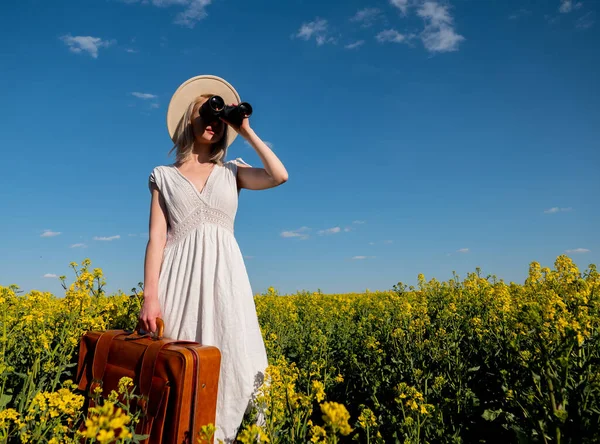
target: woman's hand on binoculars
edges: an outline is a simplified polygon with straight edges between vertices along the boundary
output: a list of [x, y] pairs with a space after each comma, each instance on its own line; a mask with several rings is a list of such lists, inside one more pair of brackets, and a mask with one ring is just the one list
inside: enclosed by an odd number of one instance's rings
[[[221, 119], [221, 120], [232, 128], [240, 135], [243, 137], [247, 136], [251, 130], [251, 128], [249, 122], [249, 118], [244, 118], [240, 126], [235, 125], [228, 121], [222, 118]], [[235, 106], [238, 104], [232, 103], [231, 106]]]

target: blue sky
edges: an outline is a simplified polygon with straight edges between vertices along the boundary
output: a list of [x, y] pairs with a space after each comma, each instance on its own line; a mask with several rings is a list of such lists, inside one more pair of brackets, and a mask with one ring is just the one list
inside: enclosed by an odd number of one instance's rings
[[[415, 285], [419, 272], [442, 281], [481, 268], [482, 272], [522, 284], [531, 260], [551, 267], [558, 255], [569, 254], [582, 269], [600, 262], [600, 243], [598, 234], [600, 177], [600, 30], [598, 2], [557, 0], [539, 1], [334, 1], [135, 0], [42, 1], [24, 0], [0, 5], [1, 146], [0, 201], [0, 285], [19, 284], [24, 291], [35, 289], [63, 294], [57, 275], [73, 276], [68, 264], [88, 258], [105, 272], [108, 291], [129, 290], [142, 280], [150, 200], [147, 179], [154, 166], [173, 163], [165, 120], [167, 103], [180, 83], [197, 74], [225, 76], [256, 109], [250, 123], [286, 165], [290, 180], [276, 189], [241, 192], [235, 230], [255, 293], [273, 286], [284, 294], [302, 290], [340, 292], [388, 289], [399, 281]], [[260, 158], [240, 137], [227, 153], [260, 167]]]

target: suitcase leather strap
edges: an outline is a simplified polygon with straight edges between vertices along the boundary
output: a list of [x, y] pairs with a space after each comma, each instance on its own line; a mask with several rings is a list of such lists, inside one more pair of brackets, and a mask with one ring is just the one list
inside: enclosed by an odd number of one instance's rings
[[[161, 339], [159, 340], [147, 338], [151, 341], [144, 352], [138, 381], [138, 385], [141, 397], [138, 401], [138, 405], [145, 414], [148, 408], [149, 396], [151, 389], [157, 361], [161, 350], [168, 345], [177, 345], [198, 344], [197, 342], [172, 339]], [[102, 333], [97, 342], [92, 365], [92, 381], [89, 388], [88, 395], [92, 398], [95, 389], [102, 386], [111, 343], [116, 337], [130, 335], [129, 332], [122, 330], [110, 330]]]
[[97, 342], [92, 365], [92, 381], [90, 385], [88, 394], [92, 396], [96, 387], [101, 387], [109, 352], [111, 342], [115, 338], [122, 335], [127, 335], [128, 333], [122, 330], [110, 330], [103, 333], [99, 338]]
[[191, 341], [185, 341], [174, 339], [162, 339], [149, 344], [143, 356], [141, 370], [139, 376], [138, 386], [140, 390], [141, 397], [138, 401], [138, 406], [141, 407], [144, 413], [147, 411], [150, 391], [152, 386], [152, 382], [154, 375], [157, 361], [161, 350], [168, 345], [176, 345], [197, 344], [197, 342]]

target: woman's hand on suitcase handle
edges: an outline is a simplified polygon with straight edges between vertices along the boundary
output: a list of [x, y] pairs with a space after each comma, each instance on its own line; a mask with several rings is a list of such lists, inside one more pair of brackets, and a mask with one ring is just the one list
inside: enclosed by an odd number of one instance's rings
[[143, 328], [147, 331], [152, 333], [157, 332], [156, 318], [162, 318], [162, 312], [161, 314], [160, 304], [157, 297], [145, 297], [140, 314], [139, 318], [141, 322]]

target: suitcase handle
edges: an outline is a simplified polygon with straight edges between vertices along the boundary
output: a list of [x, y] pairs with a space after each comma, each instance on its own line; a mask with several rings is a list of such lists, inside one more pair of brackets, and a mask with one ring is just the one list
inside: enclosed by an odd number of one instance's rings
[[157, 331], [155, 337], [152, 336], [152, 332], [148, 332], [141, 328], [141, 321], [139, 321], [133, 333], [124, 339], [127, 340], [134, 340], [146, 337], [149, 337], [155, 340], [162, 340], [164, 336], [164, 322], [161, 318], [157, 317], [156, 319]]

